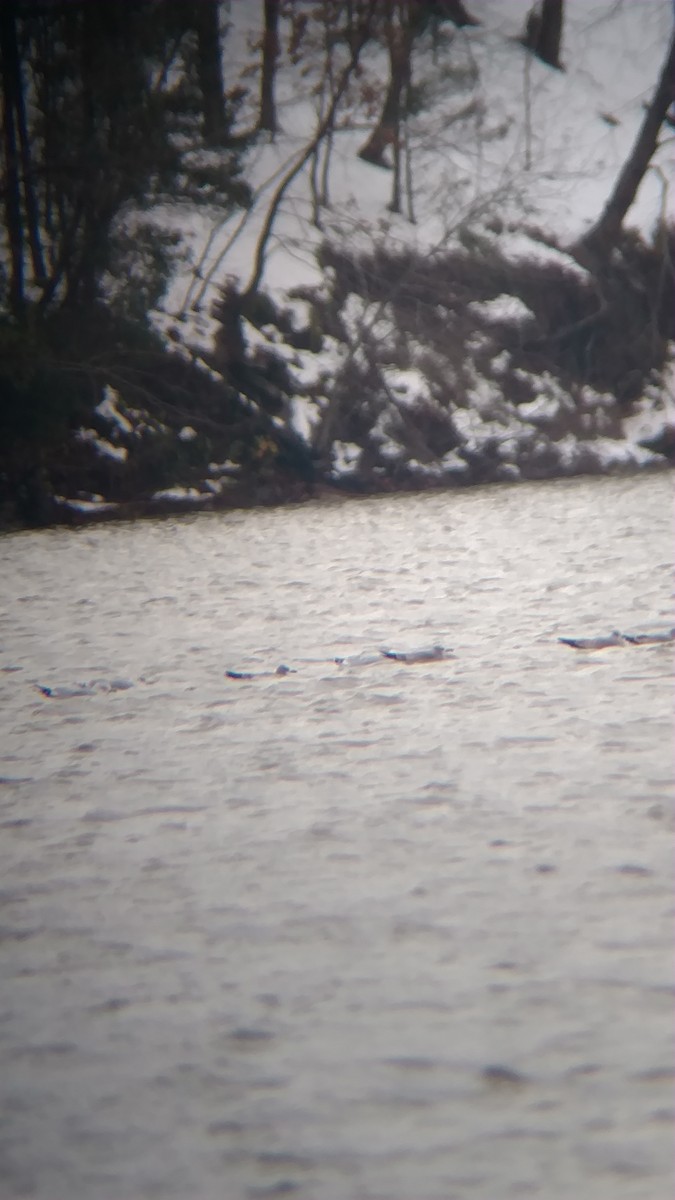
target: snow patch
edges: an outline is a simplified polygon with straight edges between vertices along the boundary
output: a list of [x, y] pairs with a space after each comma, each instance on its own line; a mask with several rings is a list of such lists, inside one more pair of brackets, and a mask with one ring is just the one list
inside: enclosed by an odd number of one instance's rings
[[598, 392], [589, 385], [584, 385], [581, 389], [580, 395], [581, 403], [586, 407], [611, 409], [616, 407], [617, 403], [616, 399], [614, 395], [606, 392], [602, 393]]
[[428, 379], [418, 370], [413, 368], [404, 370], [391, 367], [382, 367], [381, 373], [389, 390], [393, 393], [397, 403], [406, 406], [413, 406], [421, 401], [425, 402], [431, 400]]
[[466, 476], [470, 471], [468, 463], [458, 454], [456, 450], [451, 450], [444, 455], [441, 460], [441, 465], [445, 472], [460, 476]]
[[561, 407], [559, 398], [542, 393], [531, 401], [518, 405], [518, 411], [520, 416], [533, 424], [550, 422], [559, 415]]
[[511, 354], [505, 350], [493, 358], [490, 363], [493, 372], [497, 375], [505, 374], [508, 370], [511, 360]]
[[172, 488], [163, 489], [153, 493], [152, 500], [177, 500], [195, 503], [203, 502], [206, 498], [204, 494], [196, 489], [191, 487], [176, 486]]
[[95, 413], [117, 428], [122, 433], [133, 434], [133, 425], [119, 410], [117, 406], [121, 402], [119, 393], [108, 384], [104, 389], [104, 398], [95, 409]]
[[335, 441], [332, 446], [333, 471], [338, 475], [351, 473], [357, 465], [362, 453], [362, 448], [354, 443], [348, 443], [339, 441]]
[[113, 502], [107, 502], [100, 498], [90, 500], [80, 499], [72, 499], [56, 495], [55, 499], [59, 504], [73, 511], [78, 511], [88, 514], [99, 512], [110, 511], [118, 509], [119, 505]]
[[90, 429], [79, 429], [75, 435], [77, 440], [91, 444], [98, 454], [120, 462], [126, 461], [128, 454], [127, 448], [122, 446], [115, 446], [106, 439], [101, 437], [96, 430]]
[[307, 444], [311, 443], [312, 432], [320, 419], [320, 411], [315, 403], [305, 398], [296, 395], [292, 397], [289, 404], [290, 424], [292, 428]]
[[506, 323], [521, 325], [527, 322], [536, 320], [535, 315], [520, 298], [510, 294], [503, 293], [493, 299], [484, 301], [473, 301], [469, 303], [468, 310], [480, 317], [489, 324], [502, 324]]
[[553, 264], [558, 267], [562, 267], [569, 273], [586, 282], [590, 279], [589, 272], [578, 263], [570, 254], [535, 239], [523, 232], [510, 232], [502, 235], [499, 240], [500, 250], [511, 262], [534, 261], [540, 264]]
[[208, 468], [211, 473], [216, 476], [222, 474], [235, 473], [240, 471], [241, 465], [229, 459], [221, 463], [212, 462], [208, 464]]

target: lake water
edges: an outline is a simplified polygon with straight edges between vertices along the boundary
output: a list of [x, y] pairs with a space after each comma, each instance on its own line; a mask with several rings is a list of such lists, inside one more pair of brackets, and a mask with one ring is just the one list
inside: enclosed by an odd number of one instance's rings
[[[557, 636], [669, 628], [672, 620], [672, 476], [570, 481], [12, 535], [3, 538], [0, 699], [3, 711], [0, 868], [0, 1099], [4, 1111], [0, 1194], [4, 1200], [243, 1200], [284, 1195], [299, 1200], [646, 1200], [670, 1200], [673, 1184], [673, 870], [672, 647], [623, 646], [589, 654], [558, 644]], [[454, 660], [338, 668], [332, 658], [389, 645], [406, 648], [438, 642], [455, 649]], [[125, 691], [49, 700], [34, 687], [123, 676], [135, 684]], [[284, 677], [227, 680], [224, 670], [272, 670], [282, 661], [298, 671]]]

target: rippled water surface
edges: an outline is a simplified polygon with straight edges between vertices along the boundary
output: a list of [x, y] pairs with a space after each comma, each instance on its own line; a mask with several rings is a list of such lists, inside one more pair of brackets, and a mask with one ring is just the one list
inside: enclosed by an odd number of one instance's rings
[[[621, 646], [590, 655], [557, 644], [558, 636], [671, 626], [672, 478], [660, 475], [626, 480], [590, 480], [13, 535], [3, 539], [0, 697], [3, 709], [0, 869], [0, 1097], [4, 1110], [0, 1196], [49, 1200], [238, 1200], [286, 1195], [303, 1200], [578, 1200], [669, 1200], [672, 1193], [672, 648]], [[455, 648], [455, 660], [338, 668], [332, 658], [388, 645], [406, 648], [435, 642]], [[47, 700], [35, 687], [123, 676], [135, 683], [128, 691]], [[226, 679], [224, 669], [272, 671], [282, 661], [298, 671], [284, 678]]]

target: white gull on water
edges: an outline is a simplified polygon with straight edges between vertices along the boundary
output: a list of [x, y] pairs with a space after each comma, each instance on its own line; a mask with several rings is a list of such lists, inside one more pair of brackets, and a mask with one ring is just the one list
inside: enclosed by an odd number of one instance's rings
[[617, 630], [615, 630], [609, 635], [594, 637], [571, 638], [563, 637], [558, 638], [559, 642], [576, 649], [587, 650], [598, 650], [606, 648], [622, 646], [629, 644], [628, 639]]
[[408, 664], [426, 662], [439, 661], [453, 656], [453, 652], [439, 644], [434, 644], [433, 646], [407, 650], [396, 650], [384, 648], [380, 651], [384, 657]]
[[632, 634], [624, 635], [629, 643], [636, 645], [645, 645], [671, 643], [675, 640], [675, 628], [671, 628], [670, 630], [659, 632]]

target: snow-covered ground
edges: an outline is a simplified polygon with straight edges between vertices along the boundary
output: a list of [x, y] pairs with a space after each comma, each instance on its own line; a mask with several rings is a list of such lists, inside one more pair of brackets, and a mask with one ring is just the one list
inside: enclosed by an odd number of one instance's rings
[[[302, 326], [308, 321], [309, 303], [289, 294], [300, 287], [328, 294], [334, 276], [317, 262], [316, 251], [325, 240], [354, 253], [415, 251], [431, 260], [476, 236], [511, 264], [553, 263], [583, 283], [589, 274], [564, 250], [597, 220], [636, 137], [659, 76], [671, 34], [673, 14], [669, 0], [566, 0], [561, 72], [544, 65], [519, 44], [531, 0], [468, 0], [467, 8], [482, 24], [460, 30], [444, 22], [434, 39], [428, 32], [415, 43], [412, 73], [421, 101], [406, 125], [413, 216], [390, 212], [392, 172], [357, 157], [379, 113], [388, 75], [387, 49], [370, 42], [338, 111], [327, 176], [329, 205], [320, 209], [321, 230], [313, 222], [309, 163], [294, 179], [281, 200], [266, 253], [262, 288]], [[303, 44], [301, 64], [290, 62], [291, 21], [282, 17], [276, 96], [279, 132], [273, 141], [263, 135], [248, 152], [243, 173], [255, 193], [251, 209], [226, 216], [209, 209], [163, 208], [157, 219], [182, 235], [189, 254], [155, 317], [157, 326], [208, 357], [219, 325], [211, 311], [224, 282], [244, 289], [250, 281], [258, 239], [279, 181], [304, 152], [320, 121], [326, 61], [320, 45]], [[673, 403], [674, 360], [647, 386], [632, 415], [599, 399], [597, 421], [584, 416], [579, 429], [546, 435], [546, 424], [566, 408], [559, 386], [529, 374], [530, 402], [511, 404], [473, 361], [494, 327], [507, 323], [527, 330], [530, 314], [520, 298], [507, 292], [468, 306], [477, 328], [467, 345], [468, 370], [473, 373], [468, 407], [442, 403], [470, 450], [494, 442], [495, 422], [500, 430], [501, 479], [521, 477], [512, 449], [537, 433], [554, 473], [572, 471], [592, 458], [595, 469], [656, 461], [637, 441], [675, 422]], [[349, 344], [325, 335], [319, 353], [289, 348], [275, 327], [243, 324], [250, 351], [270, 350], [287, 361], [299, 388], [278, 423], [310, 442], [331, 402], [330, 385], [349, 357], [358, 359], [359, 320], [395, 342], [398, 335], [390, 313], [368, 311], [362, 298], [350, 294], [341, 314]], [[389, 398], [371, 429], [382, 458], [391, 464], [399, 457], [408, 470], [449, 480], [466, 472], [466, 463], [452, 450], [425, 465], [391, 434], [403, 408], [438, 403], [422, 368], [412, 362], [381, 381]], [[242, 86], [247, 93], [238, 117], [240, 130], [253, 129], [257, 118], [263, 3], [231, 0], [223, 46], [226, 87]], [[648, 237], [668, 212], [673, 182], [672, 133], [667, 125], [625, 223]], [[331, 451], [334, 475], [353, 473], [363, 448], [336, 430]], [[335, 77], [344, 64], [345, 48], [335, 50]], [[111, 430], [121, 432], [113, 413]]]
[[[566, 0], [562, 58], [566, 71], [555, 71], [527, 53], [517, 40], [523, 29], [531, 0], [470, 0], [469, 9], [482, 25], [459, 30], [445, 23], [435, 51], [426, 35], [413, 58], [413, 80], [424, 89], [425, 108], [407, 121], [413, 172], [415, 223], [389, 212], [391, 174], [357, 157], [378, 108], [366, 110], [363, 95], [383, 94], [388, 68], [386, 51], [369, 42], [357, 80], [339, 111], [329, 179], [330, 209], [321, 212], [326, 233], [370, 249], [373, 241], [433, 251], [449, 244], [462, 223], [481, 224], [498, 215], [506, 225], [515, 220], [548, 230], [565, 244], [580, 235], [598, 216], [631, 147], [656, 84], [671, 33], [673, 5], [667, 0]], [[282, 21], [277, 97], [280, 131], [274, 142], [261, 141], [249, 154], [245, 174], [255, 193], [255, 206], [243, 217], [236, 213], [219, 226], [217, 214], [175, 212], [166, 216], [188, 238], [194, 255], [199, 257], [212, 239], [200, 273], [215, 286], [229, 274], [245, 283], [250, 275], [255, 245], [275, 185], [295, 156], [300, 155], [317, 127], [321, 58], [316, 54], [301, 70], [288, 62], [288, 25]], [[276, 221], [264, 282], [270, 292], [283, 297], [290, 287], [321, 281], [313, 253], [323, 236], [312, 224], [308, 168], [290, 186]], [[239, 120], [244, 128], [255, 123], [263, 4], [232, 0], [224, 51], [227, 86], [242, 82], [249, 92]], [[626, 222], [648, 233], [667, 210], [673, 179], [671, 148], [664, 137]], [[174, 313], [200, 296], [201, 285], [180, 277], [172, 289], [166, 309]], [[514, 254], [536, 255], [532, 245], [509, 235]]]

